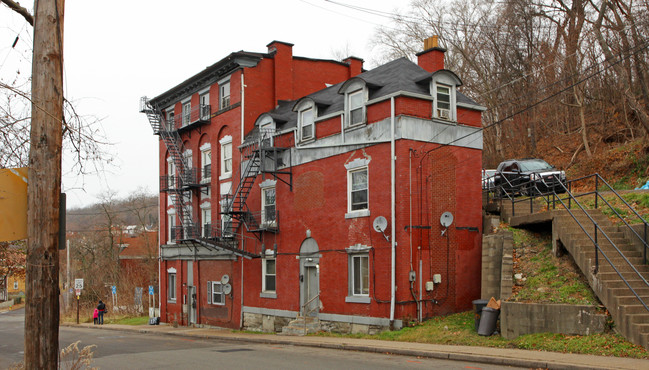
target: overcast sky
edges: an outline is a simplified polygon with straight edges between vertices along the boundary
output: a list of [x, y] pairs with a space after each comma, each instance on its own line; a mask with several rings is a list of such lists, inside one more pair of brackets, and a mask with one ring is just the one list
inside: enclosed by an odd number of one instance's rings
[[[87, 205], [97, 202], [100, 196], [110, 190], [123, 198], [141, 186], [152, 193], [158, 193], [158, 137], [154, 135], [145, 115], [139, 112], [139, 97], [144, 96], [154, 97], [190, 77], [234, 51], [267, 52], [266, 45], [273, 40], [294, 43], [293, 55], [317, 58], [333, 58], [334, 54], [346, 50], [366, 60], [366, 66], [371, 62], [373, 54], [367, 43], [380, 24], [387, 24], [389, 19], [361, 11], [357, 11], [325, 0], [280, 0], [196, 1], [139, 0], [121, 1], [66, 0], [65, 4], [64, 43], [65, 95], [74, 105], [80, 115], [101, 118], [101, 127], [111, 145], [107, 149], [116, 159], [102, 174], [81, 177], [64, 173], [63, 189], [68, 195], [68, 208]], [[20, 71], [19, 79], [27, 77], [32, 69], [27, 58], [31, 50], [32, 28], [2, 4], [0, 8], [0, 79], [9, 84]], [[408, 5], [407, 0], [335, 0], [338, 2], [386, 12]], [[69, 157], [64, 155], [64, 172], [68, 167]], [[17, 34], [20, 42], [11, 48]]]

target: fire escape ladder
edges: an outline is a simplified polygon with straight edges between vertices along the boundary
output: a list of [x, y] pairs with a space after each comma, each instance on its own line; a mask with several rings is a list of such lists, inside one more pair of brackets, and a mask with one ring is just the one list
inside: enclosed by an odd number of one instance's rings
[[[242, 149], [242, 158], [247, 161], [242, 171], [240, 181], [233, 195], [228, 196], [226, 206], [224, 213], [230, 215], [233, 219], [232, 229], [235, 233], [243, 223], [248, 231], [258, 230], [259, 226], [248, 207], [246, 201], [251, 191], [256, 179], [256, 177], [259, 172], [261, 161], [259, 151], [254, 148]], [[256, 236], [260, 238], [261, 234]]]
[[177, 176], [170, 174], [170, 179], [171, 183], [168, 191], [178, 215], [181, 224], [175, 229], [176, 239], [180, 240], [195, 239], [199, 237], [200, 229], [196, 227], [197, 223], [193, 217], [191, 207], [191, 193], [188, 188], [193, 182], [193, 172], [191, 168], [187, 168], [187, 164], [183, 157], [184, 148], [179, 134], [174, 128], [173, 121], [169, 124], [163, 116], [160, 110], [152, 106], [150, 102], [146, 97], [142, 97], [140, 103], [140, 112], [146, 114], [149, 121], [155, 134], [160, 136], [168, 150], [171, 159], [174, 164]]

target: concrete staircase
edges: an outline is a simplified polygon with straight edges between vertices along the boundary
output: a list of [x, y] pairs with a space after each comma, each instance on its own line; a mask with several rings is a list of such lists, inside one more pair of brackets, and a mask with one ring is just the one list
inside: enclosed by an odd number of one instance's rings
[[301, 336], [312, 333], [316, 333], [321, 330], [320, 320], [316, 317], [309, 316], [305, 317], [299, 314], [298, 317], [288, 323], [288, 325], [283, 327], [280, 335]]
[[[513, 204], [509, 201], [503, 201], [500, 206], [501, 218], [514, 227], [551, 222], [553, 238], [553, 251], [558, 254], [563, 250], [569, 252], [587, 279], [592, 289], [610, 313], [615, 323], [615, 329], [629, 341], [649, 349], [649, 312], [642, 303], [649, 306], [649, 266], [643, 263], [643, 256], [614, 224], [599, 210], [590, 210], [587, 214], [579, 209], [572, 209], [573, 216], [557, 202], [555, 210], [552, 204], [548, 207], [547, 203], [538, 200], [526, 201]], [[595, 247], [591, 238], [595, 239], [595, 227], [591, 218], [601, 227], [597, 232], [597, 239], [601, 252], [595, 252]], [[629, 286], [634, 289], [639, 298], [635, 296]], [[596, 270], [596, 255], [599, 266]], [[584, 227], [579, 226], [576, 220]]]

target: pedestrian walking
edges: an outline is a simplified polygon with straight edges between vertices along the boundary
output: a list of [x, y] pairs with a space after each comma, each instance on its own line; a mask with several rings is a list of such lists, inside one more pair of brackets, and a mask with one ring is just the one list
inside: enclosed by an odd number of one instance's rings
[[93, 324], [98, 324], [98, 310], [99, 309], [95, 308], [93, 314]]

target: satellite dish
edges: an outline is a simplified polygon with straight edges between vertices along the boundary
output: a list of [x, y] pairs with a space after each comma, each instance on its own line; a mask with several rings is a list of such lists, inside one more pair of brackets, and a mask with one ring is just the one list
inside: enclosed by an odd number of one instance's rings
[[230, 276], [226, 274], [222, 276], [221, 280], [221, 284], [225, 284], [224, 285], [228, 283], [230, 279], [229, 277]]
[[382, 216], [377, 216], [379, 217], [376, 217], [373, 223], [373, 227], [375, 231], [380, 232], [384, 232], [386, 229], [388, 224], [386, 218]]
[[443, 227], [447, 228], [451, 225], [453, 221], [453, 217], [452, 213], [447, 211], [442, 214], [440, 218], [440, 222]]
[[224, 294], [226, 294], [226, 295], [231, 293], [232, 287], [230, 284], [224, 284], [222, 288]]

